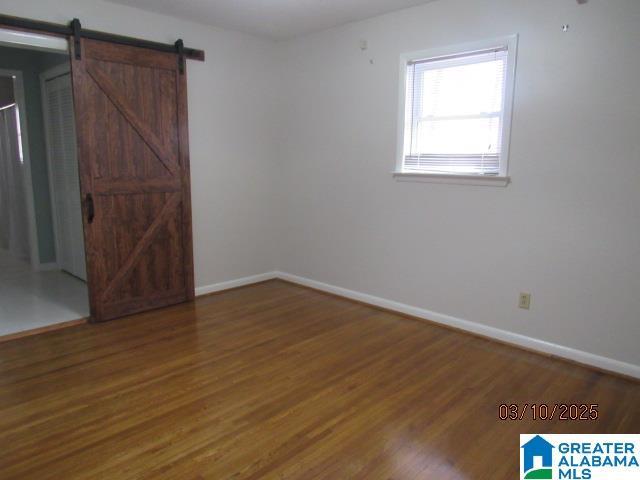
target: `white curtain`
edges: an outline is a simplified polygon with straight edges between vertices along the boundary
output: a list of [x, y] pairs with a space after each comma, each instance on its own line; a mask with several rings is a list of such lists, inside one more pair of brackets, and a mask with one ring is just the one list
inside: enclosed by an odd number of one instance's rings
[[30, 251], [29, 242], [28, 220], [26, 203], [24, 166], [20, 144], [17, 106], [13, 105], [0, 110], [0, 248], [10, 251], [16, 257], [28, 260]]

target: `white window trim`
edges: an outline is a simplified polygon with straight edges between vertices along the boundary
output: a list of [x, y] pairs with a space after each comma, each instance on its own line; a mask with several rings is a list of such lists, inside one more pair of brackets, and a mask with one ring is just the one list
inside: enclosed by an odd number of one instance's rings
[[[486, 40], [437, 48], [400, 55], [400, 74], [398, 120], [397, 145], [396, 166], [393, 175], [397, 180], [468, 185], [505, 186], [511, 182], [508, 173], [509, 153], [514, 97], [518, 41], [518, 34]], [[424, 59], [428, 59], [497, 48], [505, 46], [508, 50], [507, 57], [507, 76], [505, 82], [503, 121], [503, 128], [500, 165], [500, 174], [496, 176], [441, 174], [412, 172], [403, 171], [405, 139], [406, 97], [407, 67], [409, 62]]]

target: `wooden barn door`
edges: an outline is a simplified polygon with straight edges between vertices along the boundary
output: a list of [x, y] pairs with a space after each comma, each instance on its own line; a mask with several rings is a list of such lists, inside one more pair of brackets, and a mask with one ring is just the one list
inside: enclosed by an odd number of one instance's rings
[[72, 71], [78, 142], [78, 155], [84, 222], [88, 282], [92, 320], [101, 321], [190, 300], [194, 298], [187, 117], [185, 74], [180, 72], [177, 54], [82, 38], [79, 58], [72, 52]]

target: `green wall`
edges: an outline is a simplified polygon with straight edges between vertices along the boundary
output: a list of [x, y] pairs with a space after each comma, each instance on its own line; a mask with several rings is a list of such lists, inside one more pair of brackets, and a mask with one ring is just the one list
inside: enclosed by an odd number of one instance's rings
[[40, 262], [45, 263], [54, 262], [56, 258], [46, 155], [46, 149], [44, 123], [42, 110], [40, 81], [39, 76], [41, 72], [51, 67], [68, 61], [68, 56], [60, 54], [40, 52], [0, 46], [0, 69], [18, 70], [22, 72], [23, 76], [26, 106], [32, 180]]

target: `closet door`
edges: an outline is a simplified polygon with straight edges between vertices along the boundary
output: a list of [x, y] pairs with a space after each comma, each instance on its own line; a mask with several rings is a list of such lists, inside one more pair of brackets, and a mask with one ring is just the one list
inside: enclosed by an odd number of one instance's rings
[[81, 39], [80, 59], [72, 52], [72, 67], [85, 238], [87, 249], [87, 268], [92, 320], [99, 321], [186, 301], [194, 298], [186, 94], [186, 75], [178, 71], [178, 55], [95, 40]]
[[60, 268], [86, 281], [86, 269], [78, 165], [76, 149], [76, 137], [73, 104], [73, 96], [70, 73], [67, 72], [43, 81], [43, 95], [48, 138], [50, 182], [56, 235], [57, 260]]

